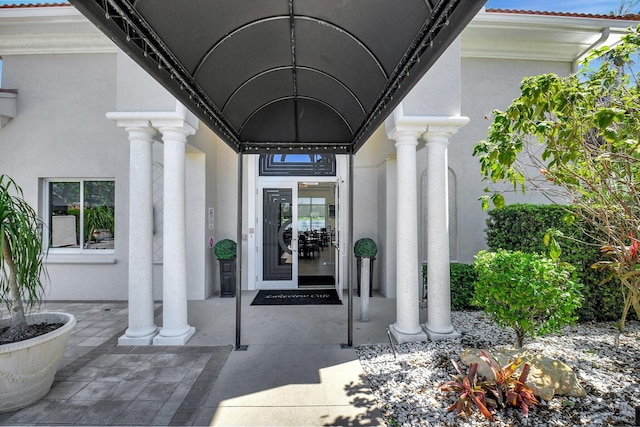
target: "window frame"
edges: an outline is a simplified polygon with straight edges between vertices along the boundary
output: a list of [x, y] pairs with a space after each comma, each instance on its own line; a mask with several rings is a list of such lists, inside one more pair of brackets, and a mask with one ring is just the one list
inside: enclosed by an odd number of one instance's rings
[[[84, 224], [85, 200], [85, 183], [99, 181], [112, 182], [114, 187], [114, 230], [116, 221], [115, 213], [116, 199], [116, 180], [112, 177], [56, 177], [54, 178], [47, 178], [42, 180], [43, 198], [43, 234], [44, 245], [49, 255], [53, 255], [49, 262], [56, 262], [56, 255], [70, 256], [95, 257], [99, 255], [105, 255], [112, 257], [115, 252], [116, 239], [114, 231], [114, 247], [101, 249], [95, 248], [85, 248]], [[79, 199], [80, 210], [78, 230], [81, 230], [79, 237], [80, 240], [77, 247], [55, 247], [51, 245], [52, 222], [51, 201], [52, 195], [50, 191], [50, 185], [55, 182], [70, 183], [79, 183], [80, 187], [79, 191], [80, 201]]]

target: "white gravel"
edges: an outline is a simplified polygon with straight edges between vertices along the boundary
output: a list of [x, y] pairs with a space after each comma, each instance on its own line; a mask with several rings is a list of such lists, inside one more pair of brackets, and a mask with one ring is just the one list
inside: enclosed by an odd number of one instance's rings
[[524, 418], [518, 410], [497, 411], [495, 423], [491, 424], [476, 412], [468, 420], [446, 410], [454, 401], [453, 395], [439, 391], [438, 385], [450, 379], [449, 375], [455, 372], [449, 359], [459, 360], [458, 354], [465, 348], [495, 349], [504, 346], [512, 346], [515, 336], [512, 331], [499, 328], [480, 312], [454, 312], [452, 316], [454, 327], [463, 334], [461, 338], [437, 342], [409, 343], [394, 346], [397, 353], [396, 359], [390, 344], [359, 346], [356, 350], [370, 385], [389, 426], [580, 426], [636, 425], [636, 407], [640, 405], [640, 322], [628, 321], [624, 334], [619, 335], [614, 323], [589, 323], [566, 327], [561, 334], [525, 341], [525, 347], [562, 361], [574, 369], [578, 379], [589, 395], [583, 398], [556, 396], [549, 401], [543, 401]]

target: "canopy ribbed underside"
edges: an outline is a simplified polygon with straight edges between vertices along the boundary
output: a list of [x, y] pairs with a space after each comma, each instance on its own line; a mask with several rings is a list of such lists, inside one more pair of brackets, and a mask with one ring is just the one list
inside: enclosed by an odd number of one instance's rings
[[71, 0], [72, 3], [237, 152], [259, 152], [267, 149], [322, 150], [337, 153], [355, 152], [375, 130], [474, 16], [485, 0], [105, 0]]

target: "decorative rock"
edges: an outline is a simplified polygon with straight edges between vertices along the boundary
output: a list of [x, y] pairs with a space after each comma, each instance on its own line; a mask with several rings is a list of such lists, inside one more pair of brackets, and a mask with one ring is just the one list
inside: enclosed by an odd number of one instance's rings
[[[547, 401], [552, 399], [555, 394], [576, 397], [586, 397], [586, 392], [579, 383], [572, 368], [558, 360], [525, 350], [503, 348], [492, 352], [486, 351], [488, 355], [502, 367], [521, 356], [523, 363], [530, 363], [530, 372], [527, 379], [527, 383], [532, 389], [535, 395]], [[488, 364], [480, 358], [480, 349], [466, 349], [460, 355], [460, 360], [467, 366], [473, 363], [478, 363], [478, 373], [488, 378], [494, 377]]]
[[[550, 400], [542, 400], [540, 406], [531, 409], [526, 419], [516, 407], [496, 412], [494, 422], [489, 422], [476, 411], [471, 417], [461, 418], [454, 412], [447, 412], [447, 408], [455, 401], [455, 393], [443, 393], [437, 385], [450, 380], [455, 371], [449, 359], [459, 360], [458, 355], [466, 348], [479, 348], [498, 349], [515, 339], [512, 329], [501, 328], [480, 312], [452, 312], [452, 322], [455, 329], [462, 332], [462, 338], [436, 342], [406, 343], [397, 345], [395, 355], [389, 343], [356, 346], [355, 350], [387, 424], [403, 427], [433, 427], [454, 426], [477, 427], [577, 426], [635, 425], [635, 408], [640, 402], [640, 376], [637, 368], [640, 364], [640, 321], [628, 321], [625, 334], [619, 335], [616, 327], [610, 322], [578, 324], [564, 329], [562, 333], [537, 338], [526, 345], [527, 351], [564, 361], [574, 369], [577, 377], [589, 396], [577, 398], [557, 395]], [[630, 368], [634, 373], [627, 373]]]

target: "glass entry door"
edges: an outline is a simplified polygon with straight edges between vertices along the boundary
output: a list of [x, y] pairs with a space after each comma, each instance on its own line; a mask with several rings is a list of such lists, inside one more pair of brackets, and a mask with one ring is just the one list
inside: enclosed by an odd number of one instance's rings
[[262, 193], [262, 220], [261, 229], [262, 245], [258, 245], [259, 258], [262, 262], [258, 277], [258, 288], [263, 289], [278, 288], [276, 289], [298, 288], [298, 256], [297, 203], [297, 185], [285, 185], [263, 187], [258, 190]]

